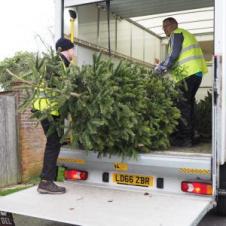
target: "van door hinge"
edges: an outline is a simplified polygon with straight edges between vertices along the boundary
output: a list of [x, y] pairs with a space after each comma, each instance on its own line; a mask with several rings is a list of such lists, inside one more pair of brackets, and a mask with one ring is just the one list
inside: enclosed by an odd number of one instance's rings
[[217, 79], [219, 75], [218, 74], [218, 57], [216, 56], [214, 56], [214, 76], [213, 91], [213, 102], [215, 106], [217, 104], [218, 94], [217, 83]]
[[221, 196], [226, 196], [226, 189], [218, 189], [218, 195]]

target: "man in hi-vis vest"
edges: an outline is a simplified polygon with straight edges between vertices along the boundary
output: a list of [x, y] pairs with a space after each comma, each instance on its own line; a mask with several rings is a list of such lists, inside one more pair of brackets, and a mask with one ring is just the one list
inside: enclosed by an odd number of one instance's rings
[[[48, 118], [41, 120], [41, 124], [47, 140], [44, 153], [44, 157], [43, 166], [41, 174], [41, 180], [38, 186], [38, 192], [44, 194], [61, 194], [66, 192], [66, 188], [59, 186], [53, 182], [56, 177], [56, 169], [57, 159], [60, 151], [61, 145], [60, 141], [61, 137], [58, 135], [57, 131], [53, 126], [53, 130], [49, 135], [48, 133], [49, 129], [53, 123], [60, 120], [59, 113], [57, 109], [57, 103], [53, 101], [48, 97], [48, 93], [43, 93], [42, 95], [42, 90], [40, 90], [40, 95], [36, 100], [33, 105], [33, 111], [38, 111], [42, 112], [54, 106], [54, 110], [50, 112], [53, 117], [54, 122], [49, 120]], [[56, 43], [56, 51], [59, 52], [59, 55], [64, 64], [65, 67], [68, 67], [73, 59], [74, 55], [74, 44], [69, 40], [64, 38], [60, 38]], [[54, 95], [52, 92], [49, 96]]]
[[166, 72], [166, 71], [170, 71], [172, 75], [174, 80], [177, 84], [182, 96], [176, 106], [181, 110], [181, 118], [178, 125], [177, 130], [172, 134], [171, 141], [172, 146], [180, 146], [191, 147], [194, 142], [194, 111], [195, 95], [201, 83], [203, 74], [207, 72], [207, 68], [205, 60], [201, 49], [195, 37], [190, 33], [186, 30], [179, 28], [177, 22], [174, 18], [170, 17], [163, 20], [163, 29], [167, 37], [169, 37], [169, 46], [168, 55], [165, 60], [156, 66], [154, 70], [156, 74], [162, 74]]

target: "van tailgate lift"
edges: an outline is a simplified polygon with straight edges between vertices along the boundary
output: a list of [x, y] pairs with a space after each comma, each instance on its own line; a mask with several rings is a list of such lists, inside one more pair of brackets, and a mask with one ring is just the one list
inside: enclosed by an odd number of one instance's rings
[[123, 226], [127, 225], [134, 226], [161, 226], [181, 226], [182, 221], [184, 226], [188, 226], [197, 225], [202, 218], [213, 206], [215, 201], [210, 197], [205, 197], [176, 194], [145, 193], [140, 191], [129, 191], [125, 189], [114, 189], [102, 186], [88, 185], [72, 182], [64, 182], [63, 184], [67, 189], [67, 193], [60, 195], [41, 195], [36, 191], [37, 187], [34, 187], [0, 198], [0, 211], [10, 212], [22, 215], [72, 224], [83, 226]]

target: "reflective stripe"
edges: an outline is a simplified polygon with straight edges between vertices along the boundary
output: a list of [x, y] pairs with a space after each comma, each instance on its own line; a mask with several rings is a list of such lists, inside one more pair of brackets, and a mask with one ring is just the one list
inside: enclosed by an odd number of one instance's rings
[[192, 60], [200, 59], [204, 59], [202, 55], [198, 56], [191, 56], [177, 62], [177, 66], [181, 65]]
[[194, 48], [200, 48], [199, 44], [197, 43], [192, 45], [191, 45], [183, 49], [182, 48], [181, 54], [185, 52]]
[[[206, 73], [208, 71], [206, 65], [205, 60], [203, 56], [202, 51], [197, 41], [194, 36], [187, 31], [183, 29], [178, 28], [172, 33], [182, 33], [184, 37], [184, 38], [180, 55], [176, 61], [173, 68], [173, 76], [176, 82], [180, 81], [185, 78], [198, 72]], [[176, 70], [179, 69], [178, 71]]]
[[39, 91], [38, 97], [41, 98], [49, 98], [54, 96], [52, 95], [48, 95], [48, 93], [41, 91], [40, 93]]
[[47, 98], [48, 97], [45, 92], [40, 92], [39, 94], [39, 98]]

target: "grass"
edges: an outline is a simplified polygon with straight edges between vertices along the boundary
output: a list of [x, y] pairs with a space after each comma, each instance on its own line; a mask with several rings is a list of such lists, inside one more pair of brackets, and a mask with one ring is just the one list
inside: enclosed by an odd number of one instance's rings
[[35, 176], [31, 178], [30, 178], [27, 183], [31, 184], [36, 185], [40, 182], [40, 177], [39, 176]]
[[27, 188], [32, 187], [32, 185], [28, 185], [26, 186], [13, 188], [5, 189], [0, 190], [0, 196], [5, 196], [19, 191], [23, 190]]
[[[40, 177], [38, 176], [34, 177], [33, 177], [25, 184], [21, 185], [17, 185], [12, 188], [13, 187], [9, 188], [0, 189], [0, 196], [4, 196], [20, 191], [31, 187], [38, 184], [40, 180]], [[64, 169], [63, 167], [59, 167], [58, 169], [57, 180], [59, 182], [63, 182], [64, 180]]]
[[62, 182], [64, 181], [64, 170], [66, 170], [62, 167], [59, 167], [58, 170], [57, 181]]

